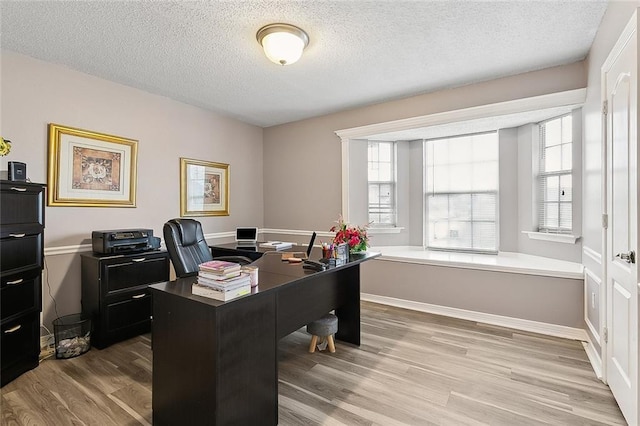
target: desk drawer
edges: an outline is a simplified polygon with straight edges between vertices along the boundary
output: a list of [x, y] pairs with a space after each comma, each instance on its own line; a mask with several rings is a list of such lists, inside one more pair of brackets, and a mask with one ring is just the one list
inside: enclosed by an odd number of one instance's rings
[[143, 253], [138, 256], [129, 256], [125, 258], [115, 258], [102, 261], [102, 278], [103, 282], [102, 287], [105, 296], [113, 294], [117, 292], [127, 290], [131, 287], [165, 281], [169, 280], [169, 260], [167, 254], [147, 253]]
[[125, 298], [119, 297], [120, 301], [107, 304], [98, 324], [94, 324], [94, 334], [92, 338], [92, 344], [101, 349], [106, 347], [112, 344], [150, 331], [151, 327], [152, 298], [148, 288], [139, 292], [133, 292]]
[[17, 274], [6, 276], [1, 278], [0, 301], [0, 312], [2, 320], [9, 318], [17, 314], [37, 311], [41, 310], [41, 269], [34, 269], [29, 271]]
[[31, 269], [42, 269], [43, 265], [43, 235], [41, 232], [36, 234], [18, 233], [13, 233], [8, 237], [0, 239], [0, 263], [2, 266], [1, 276], [11, 275]]
[[31, 313], [2, 325], [0, 339], [0, 355], [2, 362], [1, 380], [2, 386], [26, 371], [30, 370], [38, 365], [39, 350], [39, 313]]
[[44, 228], [44, 185], [13, 182], [5, 182], [0, 183], [0, 221], [3, 227], [12, 227], [15, 225], [21, 225], [34, 224]]
[[106, 308], [107, 324], [108, 331], [114, 331], [126, 327], [149, 321], [151, 316], [151, 306], [152, 298], [148, 288], [130, 296], [126, 299], [115, 303], [108, 304]]

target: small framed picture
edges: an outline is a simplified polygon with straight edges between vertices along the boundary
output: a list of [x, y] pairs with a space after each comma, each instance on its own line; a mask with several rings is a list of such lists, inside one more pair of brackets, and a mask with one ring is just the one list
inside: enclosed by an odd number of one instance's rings
[[190, 216], [229, 216], [229, 164], [181, 158], [181, 187], [181, 206], [181, 217]]

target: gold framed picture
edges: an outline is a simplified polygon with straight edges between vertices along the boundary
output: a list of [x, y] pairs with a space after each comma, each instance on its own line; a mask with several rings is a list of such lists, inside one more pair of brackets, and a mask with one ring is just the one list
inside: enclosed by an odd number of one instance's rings
[[184, 158], [180, 158], [180, 195], [180, 213], [181, 217], [190, 216], [229, 216], [229, 164], [204, 161]]
[[48, 142], [48, 206], [114, 207], [136, 207], [137, 151], [138, 141], [131, 139], [49, 123]]

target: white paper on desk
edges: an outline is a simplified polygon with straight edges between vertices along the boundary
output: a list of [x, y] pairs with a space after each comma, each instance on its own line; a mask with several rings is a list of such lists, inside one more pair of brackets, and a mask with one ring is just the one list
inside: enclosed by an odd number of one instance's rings
[[277, 250], [285, 249], [288, 248], [293, 247], [293, 243], [291, 242], [272, 241], [260, 244], [260, 247], [265, 248], [271, 248]]

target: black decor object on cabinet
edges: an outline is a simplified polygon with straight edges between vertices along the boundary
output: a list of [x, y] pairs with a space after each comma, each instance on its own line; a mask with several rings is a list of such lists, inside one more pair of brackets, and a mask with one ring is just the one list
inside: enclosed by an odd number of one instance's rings
[[91, 338], [91, 344], [100, 350], [112, 344], [150, 331], [152, 307], [151, 294], [147, 285], [169, 280], [169, 259], [167, 251], [148, 251], [143, 253], [100, 256], [93, 254], [81, 254], [82, 296], [82, 311], [83, 317], [92, 319], [93, 332]]
[[40, 349], [40, 314], [42, 307], [42, 301], [43, 235], [45, 224], [44, 207], [45, 185], [25, 182], [0, 181], [0, 303], [1, 331], [0, 341], [1, 387], [10, 382], [25, 372], [38, 366]]

